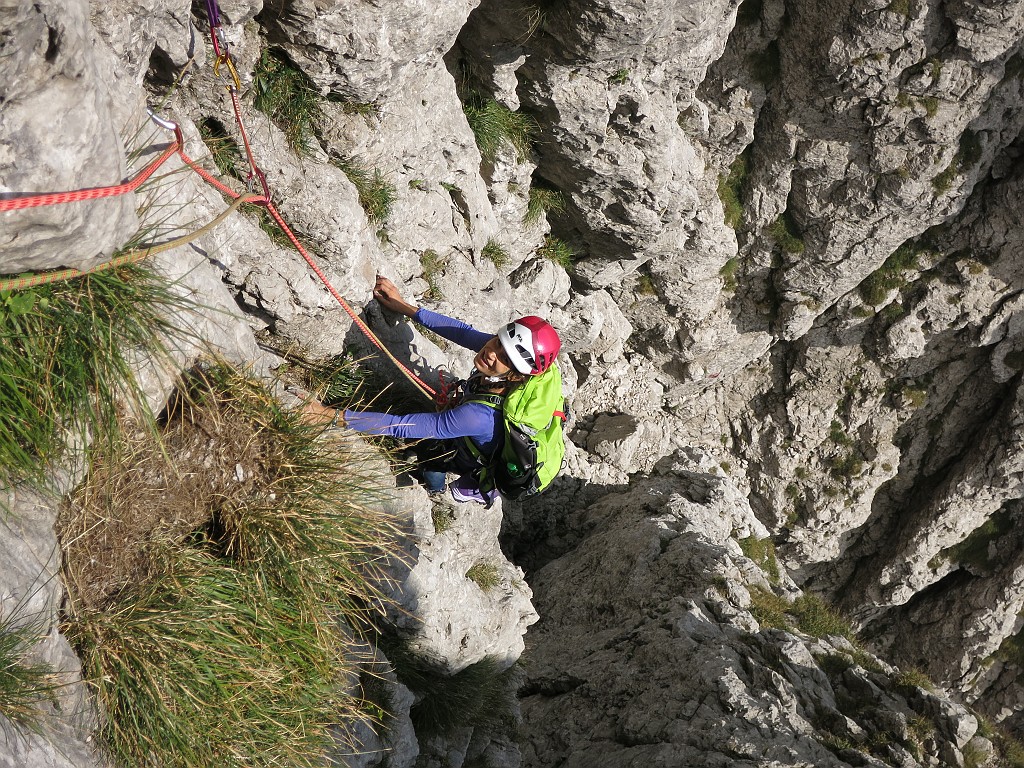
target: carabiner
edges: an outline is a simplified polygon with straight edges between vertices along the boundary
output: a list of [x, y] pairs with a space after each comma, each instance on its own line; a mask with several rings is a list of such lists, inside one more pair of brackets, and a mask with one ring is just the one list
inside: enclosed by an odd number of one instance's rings
[[175, 122], [159, 117], [149, 108], [147, 108], [147, 112], [151, 120], [164, 129], [172, 131], [176, 133], [178, 132], [178, 126]]

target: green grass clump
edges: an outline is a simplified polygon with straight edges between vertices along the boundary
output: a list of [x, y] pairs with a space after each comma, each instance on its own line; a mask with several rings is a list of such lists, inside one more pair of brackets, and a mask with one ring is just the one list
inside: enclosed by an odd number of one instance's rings
[[[101, 457], [70, 501], [60, 526], [69, 599], [64, 629], [83, 661], [83, 672], [107, 715], [100, 735], [118, 764], [198, 768], [321, 765], [337, 724], [372, 719], [374, 711], [351, 692], [347, 681], [357, 659], [339, 626], [366, 631], [384, 597], [379, 586], [395, 535], [390, 521], [370, 506], [380, 498], [372, 472], [344, 438], [304, 422], [299, 412], [283, 409], [261, 383], [226, 365], [212, 363], [186, 378], [169, 406], [158, 450], [126, 446]], [[99, 592], [86, 575], [98, 562], [123, 571]], [[172, 536], [164, 525], [185, 507], [194, 515], [192, 526]], [[128, 569], [121, 563], [126, 546], [137, 550]], [[152, 455], [167, 457], [165, 465], [152, 466]]]
[[341, 405], [348, 407], [361, 401], [369, 380], [369, 371], [361, 365], [362, 360], [354, 357], [348, 353], [342, 353], [318, 360], [312, 360], [302, 354], [275, 349], [276, 354], [286, 359], [287, 363], [277, 370], [289, 381], [308, 391], [319, 401], [328, 406]]
[[629, 81], [630, 71], [628, 68], [620, 68], [606, 78], [609, 84], [618, 85], [623, 85]]
[[803, 632], [814, 637], [823, 637], [829, 635], [837, 635], [852, 639], [854, 635], [849, 624], [836, 610], [814, 595], [804, 594], [791, 603], [775, 593], [753, 585], [749, 590], [751, 597], [751, 613], [763, 627], [785, 629], [790, 630], [794, 625]]
[[397, 189], [378, 168], [371, 170], [351, 159], [334, 157], [330, 162], [344, 172], [356, 188], [360, 204], [370, 221], [377, 225], [383, 225], [391, 214], [394, 204], [397, 200]]
[[803, 252], [805, 246], [795, 222], [787, 211], [780, 215], [768, 229], [769, 234], [773, 237], [784, 252], [791, 254], [799, 254]]
[[922, 688], [927, 691], [932, 692], [936, 690], [935, 684], [931, 680], [926, 674], [915, 668], [908, 668], [897, 673], [893, 679], [893, 683], [898, 687], [904, 689]]
[[816, 658], [819, 666], [825, 673], [831, 677], [837, 676], [852, 668], [855, 664], [848, 654], [831, 652]]
[[354, 101], [342, 95], [334, 93], [330, 93], [325, 98], [326, 101], [340, 105], [342, 112], [348, 115], [357, 115], [370, 120], [379, 118], [382, 110], [380, 105], [374, 102], [360, 102]]
[[749, 152], [745, 151], [737, 156], [730, 166], [729, 172], [720, 176], [718, 184], [718, 194], [722, 203], [725, 223], [735, 230], [740, 228], [743, 218], [742, 188], [749, 173]]
[[841, 422], [837, 420], [833, 420], [830, 425], [829, 439], [837, 445], [850, 447], [854, 445], [854, 441], [846, 432]]
[[0, 714], [23, 729], [34, 730], [38, 728], [41, 713], [38, 705], [51, 699], [55, 685], [53, 669], [48, 664], [29, 661], [29, 654], [43, 633], [33, 624], [16, 625], [12, 616], [0, 620]]
[[531, 225], [539, 220], [545, 213], [564, 213], [566, 204], [565, 197], [560, 191], [534, 185], [530, 187], [528, 196], [527, 209], [523, 219], [524, 225]]
[[495, 565], [486, 562], [480, 561], [471, 566], [466, 573], [466, 578], [475, 583], [485, 592], [490, 590], [500, 585], [501, 581], [499, 570]]
[[[277, 248], [297, 250], [296, 246], [264, 206], [247, 203], [243, 203], [239, 209], [245, 215], [251, 217]], [[300, 232], [296, 231], [293, 226], [292, 231], [307, 250], [312, 250], [308, 242], [308, 238]]]
[[638, 279], [637, 292], [642, 296], [657, 296], [657, 288], [655, 284], [654, 279], [650, 274], [644, 273], [640, 273]]
[[844, 479], [848, 480], [860, 475], [863, 471], [864, 465], [863, 459], [857, 453], [852, 452], [832, 458], [828, 461], [830, 468], [830, 473], [833, 478], [839, 480]]
[[143, 262], [91, 274], [75, 279], [13, 292], [0, 292], [0, 447], [0, 482], [7, 485], [23, 480], [42, 483], [48, 461], [60, 455], [69, 431], [98, 441], [116, 431], [118, 400], [132, 403], [144, 410], [144, 399], [133, 374], [132, 359], [141, 352], [160, 358], [166, 351], [167, 341], [175, 332], [166, 318], [189, 309], [188, 301], [177, 296], [170, 285]]
[[941, 194], [949, 190], [958, 175], [978, 163], [981, 158], [982, 150], [979, 134], [971, 130], [967, 130], [960, 136], [958, 150], [950, 164], [931, 181], [936, 193]]
[[955, 157], [954, 161], [932, 179], [932, 184], [937, 194], [942, 194], [948, 191], [952, 186], [954, 181], [959, 173], [959, 165]]
[[777, 583], [780, 577], [780, 572], [773, 542], [768, 538], [760, 539], [752, 535], [738, 540], [740, 546], [745, 556], [762, 568], [773, 583]]
[[492, 162], [496, 159], [498, 151], [504, 146], [509, 145], [515, 150], [517, 158], [522, 161], [528, 158], [538, 128], [534, 118], [520, 112], [511, 110], [493, 99], [484, 99], [478, 95], [470, 93], [465, 101], [463, 108], [481, 154], [484, 160]]
[[508, 264], [511, 258], [506, 248], [500, 243], [493, 238], [488, 240], [481, 252], [482, 257], [491, 262], [496, 268], [500, 269]]
[[797, 626], [805, 633], [817, 638], [833, 635], [837, 635], [849, 639], [853, 639], [853, 633], [848, 621], [832, 607], [816, 596], [805, 593], [796, 599], [792, 606], [792, 613], [797, 617]]
[[978, 527], [964, 540], [950, 547], [944, 549], [935, 557], [969, 567], [981, 572], [988, 572], [992, 564], [990, 558], [990, 545], [1004, 536], [1014, 528], [1013, 516], [1007, 511], [999, 511]]
[[1020, 633], [1008, 636], [1004, 639], [993, 655], [997, 658], [1020, 667], [1024, 667], [1024, 636]]
[[911, 0], [892, 0], [886, 8], [888, 11], [907, 17], [911, 16], [912, 9]]
[[117, 608], [109, 612], [85, 612], [77, 617], [70, 634], [83, 659], [83, 673], [93, 684], [107, 717], [100, 734], [119, 765], [160, 765], [169, 768], [276, 766], [318, 766], [331, 742], [331, 725], [345, 717], [358, 717], [358, 708], [341, 683], [340, 676], [352, 666], [337, 635], [309, 620], [317, 608], [261, 582], [258, 576], [193, 552], [175, 557], [165, 578], [131, 587], [119, 596]]
[[723, 282], [723, 288], [727, 291], [732, 292], [736, 290], [738, 283], [736, 276], [739, 266], [739, 259], [736, 257], [732, 257], [723, 265], [719, 272]]
[[915, 387], [909, 386], [903, 390], [903, 395], [908, 401], [913, 408], [919, 408], [926, 404], [928, 397], [928, 389], [921, 387]]
[[860, 648], [856, 648], [852, 653], [852, 657], [855, 663], [864, 669], [870, 672], [883, 673], [885, 670], [879, 660], [868, 652]]
[[312, 151], [312, 146], [323, 119], [322, 98], [310, 78], [281, 51], [267, 48], [262, 52], [253, 73], [254, 107], [272, 119], [284, 133], [289, 146], [298, 156], [308, 156]]
[[937, 113], [940, 104], [940, 100], [937, 97], [927, 96], [921, 98], [920, 102], [925, 109], [927, 117], [934, 117]]
[[428, 284], [429, 288], [425, 294], [426, 298], [433, 300], [439, 300], [443, 298], [443, 294], [438, 284], [438, 278], [443, 272], [447, 265], [447, 260], [441, 257], [437, 252], [432, 249], [427, 249], [421, 254], [419, 259], [422, 271], [422, 277]]
[[441, 534], [451, 529], [456, 520], [453, 510], [448, 506], [439, 504], [435, 504], [432, 509], [432, 523], [436, 534]]
[[990, 738], [996, 745], [998, 752], [1002, 759], [998, 764], [1002, 768], [1024, 768], [1024, 743], [1013, 737], [1002, 728], [995, 728], [985, 720], [986, 738]]
[[537, 254], [542, 257], [550, 260], [567, 270], [572, 267], [574, 261], [577, 256], [575, 249], [563, 240], [552, 236], [546, 236], [543, 245], [537, 249]]
[[793, 626], [786, 614], [792, 609], [790, 603], [784, 598], [771, 591], [755, 585], [749, 588], [751, 600], [750, 612], [762, 627], [789, 630]]
[[894, 251], [879, 268], [865, 278], [858, 287], [858, 291], [861, 298], [866, 304], [876, 306], [885, 300], [891, 290], [902, 288], [907, 282], [904, 274], [909, 271], [920, 269], [920, 255], [924, 250], [914, 241], [907, 241]]

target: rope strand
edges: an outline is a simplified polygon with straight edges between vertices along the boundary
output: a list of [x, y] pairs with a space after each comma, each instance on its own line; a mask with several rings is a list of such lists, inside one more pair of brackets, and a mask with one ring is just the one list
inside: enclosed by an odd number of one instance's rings
[[184, 152], [184, 140], [179, 127], [150, 113], [156, 123], [175, 133], [175, 139], [160, 155], [128, 182], [117, 185], [65, 192], [23, 196], [0, 200], [0, 212], [10, 211], [118, 196], [137, 190], [165, 162], [175, 154], [205, 181], [233, 200], [228, 208], [203, 227], [182, 237], [148, 248], [128, 251], [87, 270], [67, 269], [0, 280], [0, 291], [16, 290], [70, 279], [140, 260], [147, 256], [187, 244], [211, 230], [244, 203], [253, 203], [264, 207], [276, 224], [288, 238], [312, 270], [361, 331], [409, 380], [427, 399], [436, 400], [437, 393], [391, 353], [334, 287], [290, 228], [273, 203], [266, 177], [256, 161], [242, 117], [238, 94], [240, 83], [220, 26], [220, 14], [217, 0], [207, 0], [207, 11], [214, 51], [217, 59], [214, 69], [216, 75], [221, 64], [226, 64], [234, 84], [227, 87], [236, 121], [250, 167], [249, 186], [258, 179], [263, 194], [245, 194], [236, 192], [218, 180]]

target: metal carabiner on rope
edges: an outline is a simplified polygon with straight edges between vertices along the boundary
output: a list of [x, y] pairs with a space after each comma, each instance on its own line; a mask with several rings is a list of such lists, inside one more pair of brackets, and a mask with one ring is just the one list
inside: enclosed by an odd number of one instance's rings
[[[215, 77], [220, 77], [220, 68], [222, 64], [226, 65], [235, 89], [240, 91], [242, 87], [241, 81], [230, 55], [227, 41], [224, 37], [223, 30], [219, 27], [213, 31], [214, 46], [216, 59], [214, 63], [213, 70]], [[227, 86], [230, 92], [232, 86]], [[220, 43], [218, 46], [218, 39]]]
[[159, 126], [167, 130], [177, 133], [178, 131], [178, 125], [174, 122], [160, 117], [153, 112], [153, 110], [147, 107], [147, 113], [151, 120]]
[[175, 122], [161, 117], [155, 114], [152, 109], [147, 107], [147, 113], [151, 120], [159, 126], [174, 133], [176, 142], [180, 152], [184, 145], [184, 137], [179, 125]]
[[249, 193], [255, 193], [255, 182], [258, 180], [261, 186], [264, 197], [267, 203], [271, 203], [271, 195], [268, 183], [265, 174], [257, 167], [253, 166], [253, 170], [250, 171], [246, 180], [246, 188]]

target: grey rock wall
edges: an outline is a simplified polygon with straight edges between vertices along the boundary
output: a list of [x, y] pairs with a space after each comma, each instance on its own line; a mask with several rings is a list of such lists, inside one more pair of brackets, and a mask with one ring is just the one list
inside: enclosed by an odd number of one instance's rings
[[[871, 692], [906, 736], [906, 721], [927, 711], [955, 712], [925, 752], [941, 765], [960, 764], [972, 726], [962, 711], [921, 693], [898, 696], [861, 669], [836, 677], [814, 666], [814, 657], [844, 652], [843, 645], [754, 626], [746, 584], [764, 582], [730, 542], [730, 525], [772, 539], [794, 583], [841, 605], [876, 650], [901, 667], [918, 666], [966, 705], [1017, 728], [1023, 700], [1012, 646], [1019, 626], [1020, 378], [1024, 363], [1020, 302], [1023, 2], [691, 0], [413, 2], [240, 0], [223, 3], [225, 30], [242, 81], [241, 110], [276, 203], [330, 279], [390, 345], [435, 381], [440, 368], [465, 375], [472, 355], [440, 344], [368, 302], [375, 273], [387, 275], [413, 300], [489, 330], [527, 312], [549, 316], [565, 339], [562, 368], [573, 414], [566, 469], [551, 491], [531, 503], [464, 517], [450, 533], [432, 535], [422, 499], [406, 498], [417, 565], [403, 599], [422, 610], [419, 640], [457, 669], [486, 654], [518, 657], [536, 589], [539, 623], [527, 632], [528, 657], [536, 660], [525, 699], [524, 764], [625, 764], [635, 759], [771, 765], [924, 760], [910, 755], [856, 757], [820, 746], [823, 731], [859, 747], [879, 726], [845, 715], [837, 702], [854, 690]], [[220, 77], [214, 74], [207, 19], [182, 1], [1, 5], [0, 195], [113, 184], [130, 176], [168, 141], [144, 116], [147, 101], [182, 126], [190, 155], [213, 167], [199, 132], [216, 121], [229, 141], [241, 142]], [[348, 317], [293, 250], [273, 242], [253, 217], [239, 214], [189, 246], [161, 255], [159, 267], [210, 310], [179, 320], [196, 331], [167, 368], [140, 363], [151, 404], [161, 404], [178, 368], [187, 367], [205, 345], [268, 374], [275, 364], [255, 338], [324, 355], [364, 346]], [[145, 191], [113, 200], [0, 214], [0, 272], [98, 264], [127, 241], [152, 208], [171, 209], [166, 234], [205, 223], [224, 207], [222, 197], [175, 161]], [[280, 126], [252, 107], [253, 67], [268, 45], [285, 52], [329, 99], [307, 157], [289, 150]], [[483, 160], [459, 101], [467, 87], [537, 120], [537, 138], [529, 158], [507, 149]], [[369, 220], [339, 159], [379, 171], [394, 189], [395, 204], [384, 222]], [[467, 561], [486, 556], [500, 562], [507, 590], [487, 597], [463, 577]], [[515, 751], [478, 734], [430, 750], [515, 761]], [[530, 184], [561, 191], [568, 205], [525, 225]], [[568, 271], [537, 253], [547, 235], [563, 239], [580, 253]], [[658, 675], [695, 655], [707, 663], [683, 681]], [[519, 566], [505, 560], [496, 543], [501, 523]], [[483, 257], [492, 241], [508, 250], [502, 265]], [[32, 574], [36, 561], [18, 554], [12, 573]], [[395, 764], [413, 764], [417, 751], [407, 742]], [[728, 583], [719, 595], [698, 564]], [[610, 557], [619, 569], [582, 578]], [[699, 468], [658, 464], [675, 453]], [[631, 663], [656, 683], [630, 681]], [[619, 599], [623, 579], [639, 600]]]
[[[122, 126], [115, 121], [111, 93], [93, 54], [88, 1], [73, 0], [69, 2], [11, 3], [0, 4], [0, 54], [6, 71], [0, 88], [0, 197], [17, 196], [34, 193], [59, 192], [120, 184], [147, 162], [137, 157], [130, 165], [124, 153]], [[87, 268], [105, 260], [135, 231], [137, 199], [131, 194], [102, 200], [0, 213], [0, 268], [5, 273], [60, 267]]]

